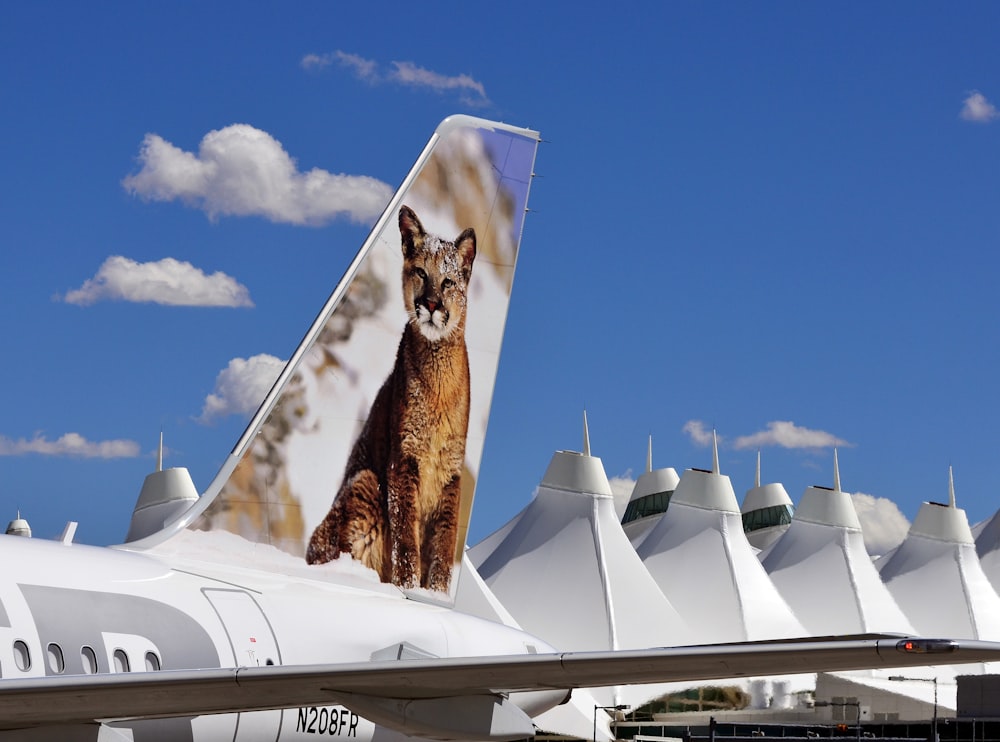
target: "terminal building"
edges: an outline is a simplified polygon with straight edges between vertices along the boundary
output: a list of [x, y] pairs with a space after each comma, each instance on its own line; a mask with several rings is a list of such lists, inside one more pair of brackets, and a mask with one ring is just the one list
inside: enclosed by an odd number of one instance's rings
[[[530, 504], [467, 553], [466, 571], [474, 573], [475, 601], [563, 650], [593, 650], [878, 632], [1000, 640], [1000, 601], [976, 554], [1000, 552], [1000, 524], [979, 529], [979, 545], [950, 489], [949, 505], [924, 504], [904, 544], [874, 564], [865, 548], [861, 526], [849, 494], [843, 491], [834, 454], [834, 487], [808, 487], [796, 509], [781, 484], [760, 485], [760, 458], [754, 484], [739, 507], [729, 478], [720, 472], [716, 446], [711, 469], [653, 469], [650, 442], [645, 471], [638, 479], [620, 522], [602, 461], [592, 454], [585, 426], [583, 452], [556, 451]], [[638, 723], [675, 728], [718, 722], [770, 724], [845, 724], [896, 724], [956, 716], [959, 683], [966, 682], [966, 698], [989, 696], [983, 689], [995, 667], [963, 666], [907, 669], [905, 676], [873, 671], [599, 689], [539, 725], [548, 732], [582, 738], [598, 737], [612, 719], [603, 709], [617, 706], [621, 730]], [[926, 599], [929, 583], [946, 598], [947, 606]]]

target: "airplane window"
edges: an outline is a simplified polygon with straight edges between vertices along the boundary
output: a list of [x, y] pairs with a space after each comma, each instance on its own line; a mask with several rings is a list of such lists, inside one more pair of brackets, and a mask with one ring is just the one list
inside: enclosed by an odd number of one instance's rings
[[31, 664], [29, 648], [25, 642], [21, 640], [16, 640], [13, 645], [14, 657], [15, 663], [19, 670], [27, 672], [30, 668]]
[[54, 673], [59, 674], [63, 673], [65, 669], [64, 655], [60, 646], [55, 643], [49, 643], [47, 649], [48, 662], [50, 670]]
[[147, 652], [145, 655], [145, 662], [146, 670], [152, 672], [160, 670], [161, 666], [159, 658], [154, 652]]
[[97, 657], [94, 649], [88, 646], [83, 646], [81, 649], [81, 656], [84, 673], [89, 674], [96, 674], [98, 671]]
[[126, 673], [130, 671], [130, 665], [128, 657], [126, 653], [123, 649], [116, 649], [113, 655], [114, 665], [114, 671], [120, 673]]

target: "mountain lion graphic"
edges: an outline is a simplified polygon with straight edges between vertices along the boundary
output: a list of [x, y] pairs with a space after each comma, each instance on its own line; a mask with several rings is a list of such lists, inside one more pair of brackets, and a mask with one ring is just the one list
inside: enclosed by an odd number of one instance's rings
[[474, 229], [466, 228], [452, 243], [425, 231], [414, 210], [402, 205], [398, 217], [403, 256], [402, 289], [408, 319], [399, 344], [394, 367], [376, 397], [364, 426], [351, 451], [341, 486], [326, 517], [313, 532], [306, 555], [308, 563], [325, 563], [346, 552], [378, 573], [381, 580], [403, 587], [418, 587], [447, 592], [455, 557], [461, 485], [470, 402], [470, 377], [465, 332], [468, 286], [477, 249]]

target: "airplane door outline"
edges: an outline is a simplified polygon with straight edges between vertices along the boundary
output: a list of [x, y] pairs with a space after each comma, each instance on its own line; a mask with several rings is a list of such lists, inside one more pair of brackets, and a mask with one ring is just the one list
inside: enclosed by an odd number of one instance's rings
[[[281, 664], [280, 648], [273, 630], [266, 616], [253, 596], [243, 589], [202, 588], [203, 593], [218, 616], [229, 640], [235, 666], [257, 666], [269, 664]], [[283, 716], [282, 710], [239, 713], [234, 742], [276, 742], [280, 733]]]

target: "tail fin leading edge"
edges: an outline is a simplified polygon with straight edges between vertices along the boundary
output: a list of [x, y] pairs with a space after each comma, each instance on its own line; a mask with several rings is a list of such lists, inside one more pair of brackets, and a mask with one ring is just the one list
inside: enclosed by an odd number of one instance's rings
[[480, 462], [537, 145], [537, 132], [465, 116], [453, 116], [441, 123], [201, 500], [190, 512], [145, 543], [283, 571], [304, 569], [312, 577], [352, 576], [427, 591], [432, 598], [445, 600], [454, 595]]

